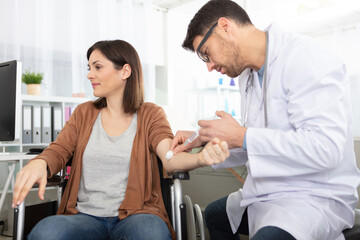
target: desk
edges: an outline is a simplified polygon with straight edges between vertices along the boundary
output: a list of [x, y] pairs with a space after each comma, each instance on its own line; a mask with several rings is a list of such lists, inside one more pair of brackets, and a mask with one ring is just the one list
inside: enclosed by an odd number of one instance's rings
[[4, 154], [0, 154], [0, 162], [6, 162], [13, 163], [9, 167], [9, 172], [0, 200], [0, 212], [1, 212], [6, 195], [9, 188], [10, 182], [12, 183], [12, 189], [14, 185], [14, 174], [16, 163], [19, 162], [20, 169], [21, 168], [22, 168], [24, 160], [28, 160], [33, 158], [37, 155], [28, 155], [25, 153], [20, 153], [12, 152], [14, 153]]

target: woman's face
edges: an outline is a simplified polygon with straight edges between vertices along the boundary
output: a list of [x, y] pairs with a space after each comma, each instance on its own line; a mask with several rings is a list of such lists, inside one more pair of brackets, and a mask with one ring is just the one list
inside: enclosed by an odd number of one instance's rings
[[113, 63], [108, 59], [104, 56], [100, 50], [96, 49], [91, 54], [89, 58], [88, 64], [89, 68], [89, 72], [87, 76], [91, 83], [93, 88], [93, 92], [94, 96], [99, 97], [110, 97], [114, 95], [122, 96], [126, 83], [126, 81], [129, 76], [126, 69], [130, 66], [124, 65], [122, 69], [119, 70], [115, 69]]

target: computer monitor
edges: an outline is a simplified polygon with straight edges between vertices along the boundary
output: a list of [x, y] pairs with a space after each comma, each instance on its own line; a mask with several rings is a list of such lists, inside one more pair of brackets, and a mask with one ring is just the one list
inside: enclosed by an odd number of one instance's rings
[[11, 61], [0, 63], [0, 143], [13, 143], [20, 140], [21, 116], [21, 83], [22, 65], [20, 61], [14, 60]]

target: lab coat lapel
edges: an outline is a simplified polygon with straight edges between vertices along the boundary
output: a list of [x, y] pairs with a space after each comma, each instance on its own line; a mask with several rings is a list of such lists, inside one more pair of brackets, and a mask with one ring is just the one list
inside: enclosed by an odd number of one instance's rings
[[[249, 115], [249, 122], [250, 126], [263, 127], [265, 126], [264, 117], [264, 107], [263, 90], [260, 84], [258, 75], [256, 71], [254, 71], [254, 95], [256, 95], [256, 99], [252, 99], [251, 108]], [[272, 64], [276, 59], [278, 55], [279, 49], [279, 44], [277, 45], [274, 43], [277, 41], [282, 41], [279, 39], [277, 39], [279, 34], [277, 34], [278, 29], [275, 24], [275, 31], [269, 31], [271, 25], [263, 31], [268, 31], [269, 41], [268, 46], [267, 52], [268, 50], [267, 69], [267, 73], [263, 75], [263, 82], [262, 86], [264, 86], [264, 81], [268, 81], [266, 83], [267, 98], [267, 102], [269, 102], [271, 94], [269, 91], [271, 84], [271, 70]], [[269, 119], [269, 113], [268, 116]]]
[[[268, 47], [267, 74], [267, 90], [268, 92], [271, 81], [271, 68], [273, 63], [277, 58], [281, 47], [283, 42], [281, 37], [282, 35], [279, 28], [276, 24], [271, 24], [263, 31], [268, 31], [268, 35], [269, 39]], [[267, 96], [269, 96], [269, 94], [267, 91]], [[271, 32], [270, 30], [271, 27]]]
[[251, 99], [249, 104], [250, 104], [248, 116], [248, 123], [250, 127], [262, 127], [263, 111], [263, 96], [261, 87], [259, 81], [257, 72], [254, 71], [254, 85]]

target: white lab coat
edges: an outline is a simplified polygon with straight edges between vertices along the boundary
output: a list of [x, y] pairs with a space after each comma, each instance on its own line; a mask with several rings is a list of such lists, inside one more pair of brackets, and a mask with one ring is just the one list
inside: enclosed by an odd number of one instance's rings
[[[250, 238], [261, 228], [269, 225], [279, 227], [289, 232], [297, 239], [311, 240], [316, 239], [322, 240], [343, 239], [342, 229], [351, 227], [354, 222], [354, 209], [358, 201], [357, 188], [360, 182], [360, 173], [356, 165], [351, 126], [351, 120], [349, 83], [344, 65], [339, 59], [309, 38], [293, 34], [284, 33], [273, 23], [265, 30], [269, 32], [268, 77], [267, 100], [268, 114], [268, 128], [264, 127], [263, 97], [257, 74], [254, 70], [255, 81], [248, 116], [249, 125], [246, 136], [247, 154], [240, 149], [231, 150], [231, 155], [225, 162], [212, 167], [216, 168], [229, 167], [246, 164], [248, 173], [243, 189], [229, 195], [227, 203], [227, 213], [234, 233], [239, 226], [244, 209], [248, 208]], [[245, 87], [251, 70], [246, 70], [239, 77], [239, 84], [242, 103], [245, 102]]]

